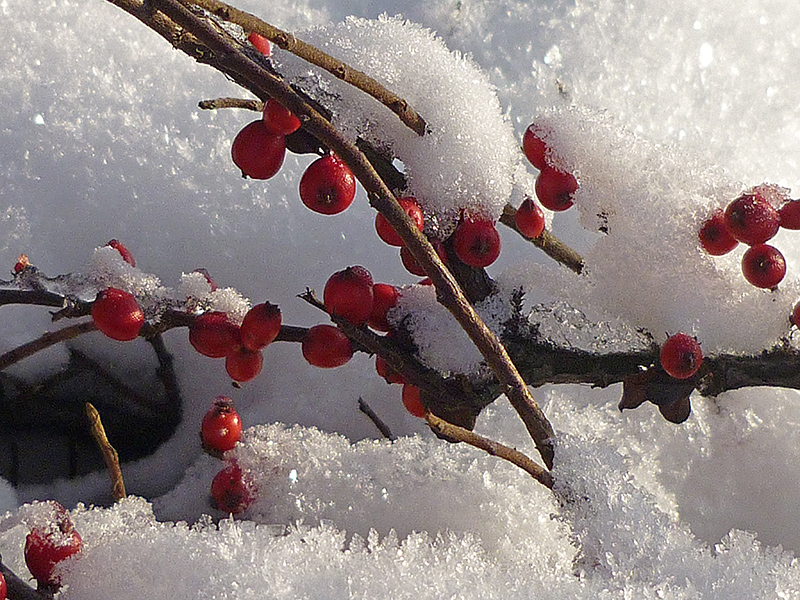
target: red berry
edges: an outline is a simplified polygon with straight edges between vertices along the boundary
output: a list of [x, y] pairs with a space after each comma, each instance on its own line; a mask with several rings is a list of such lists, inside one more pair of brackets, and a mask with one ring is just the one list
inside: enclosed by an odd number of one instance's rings
[[523, 151], [526, 156], [533, 166], [541, 171], [548, 167], [548, 163], [546, 157], [547, 146], [543, 139], [543, 131], [532, 123], [526, 130], [523, 137]]
[[137, 337], [144, 323], [144, 315], [134, 296], [128, 292], [110, 287], [100, 292], [91, 307], [91, 315], [98, 330], [112, 339], [120, 341], [130, 341]]
[[242, 430], [242, 423], [239, 415], [235, 408], [231, 399], [225, 396], [218, 396], [214, 400], [210, 408], [203, 418], [201, 426], [201, 437], [204, 448], [221, 453], [232, 449], [241, 438]]
[[256, 491], [254, 485], [237, 464], [232, 463], [220, 471], [214, 478], [211, 485], [211, 494], [218, 510], [231, 514], [239, 514], [252, 504], [256, 498]]
[[302, 342], [302, 352], [304, 357], [311, 365], [323, 368], [332, 368], [344, 365], [352, 358], [353, 350], [349, 338], [335, 326], [327, 325], [316, 325], [309, 329]]
[[262, 349], [274, 341], [280, 331], [282, 322], [282, 316], [279, 306], [266, 302], [252, 307], [245, 316], [242, 322], [240, 331], [242, 343], [245, 348], [254, 351]]
[[[394, 228], [382, 214], [376, 214], [375, 227], [379, 237], [388, 245], [400, 247], [404, 246], [404, 242], [397, 233]], [[397, 198], [399, 204], [412, 220], [419, 231], [422, 231], [424, 227], [424, 217], [422, 211], [415, 198], [410, 197]]]
[[421, 395], [419, 387], [404, 383], [402, 391], [402, 401], [408, 412], [414, 416], [422, 418], [425, 416], [426, 410], [421, 401]]
[[235, 382], [245, 382], [250, 381], [259, 375], [263, 366], [263, 355], [260, 350], [252, 351], [242, 346], [235, 349], [225, 357], [225, 367], [228, 374]]
[[780, 218], [778, 212], [768, 201], [758, 194], [744, 194], [728, 205], [725, 212], [725, 224], [731, 235], [739, 241], [751, 246], [763, 243], [772, 238], [778, 232], [780, 225]]
[[526, 198], [517, 211], [515, 217], [515, 222], [518, 230], [526, 237], [532, 239], [539, 237], [544, 230], [545, 222], [544, 214], [540, 207], [530, 198]]
[[261, 35], [254, 32], [249, 32], [247, 40], [260, 52], [266, 56], [270, 56], [271, 52], [271, 48], [269, 40]]
[[280, 169], [284, 159], [286, 148], [284, 136], [271, 134], [261, 119], [246, 125], [237, 135], [233, 142], [231, 152], [233, 161], [240, 169], [243, 175], [254, 179], [265, 180], [274, 176]]
[[136, 263], [134, 258], [132, 254], [122, 243], [115, 239], [111, 239], [106, 245], [115, 249], [119, 252], [125, 262], [129, 264], [133, 267], [135, 267]]
[[318, 159], [307, 168], [300, 181], [299, 191], [302, 202], [310, 209], [316, 212], [328, 215], [337, 214], [348, 208], [354, 199], [356, 188], [355, 179], [349, 167], [336, 156], [331, 153]]
[[775, 288], [786, 275], [786, 265], [784, 257], [778, 249], [767, 244], [758, 244], [748, 249], [744, 254], [742, 260], [742, 269], [745, 279], [754, 286], [760, 288]]
[[40, 586], [49, 587], [59, 587], [61, 580], [61, 576], [56, 566], [66, 559], [81, 552], [83, 545], [81, 537], [75, 529], [70, 519], [65, 515], [47, 527], [34, 526], [27, 536], [24, 551], [26, 564], [32, 576], [36, 579]]
[[800, 328], [800, 301], [794, 306], [792, 314], [790, 317], [790, 323], [799, 328]]
[[800, 230], [800, 200], [790, 200], [783, 205], [779, 210], [780, 226], [786, 229], [793, 230]]
[[14, 273], [18, 273], [22, 271], [29, 266], [30, 266], [30, 262], [29, 257], [23, 253], [19, 255], [19, 256], [13, 270]]
[[265, 104], [262, 114], [262, 119], [268, 132], [277, 135], [288, 135], [298, 130], [301, 124], [299, 118], [273, 98], [269, 98]]
[[217, 290], [217, 286], [215, 282], [210, 275], [207, 269], [203, 268], [198, 268], [193, 271], [201, 274], [204, 276], [210, 287], [212, 292]]
[[197, 317], [189, 327], [189, 340], [192, 346], [202, 355], [214, 358], [221, 358], [225, 357], [241, 345], [241, 334], [240, 327], [230, 319], [226, 312], [205, 312]]
[[373, 284], [373, 307], [368, 322], [369, 326], [375, 330], [387, 332], [390, 328], [387, 318], [388, 311], [397, 304], [400, 294], [399, 290], [393, 285], [382, 283]]
[[375, 362], [376, 372], [390, 384], [404, 384], [405, 381], [402, 375], [392, 370], [381, 356], [376, 355], [376, 364]]
[[368, 270], [360, 266], [352, 266], [333, 274], [328, 280], [324, 288], [323, 297], [326, 310], [329, 314], [339, 316], [344, 318], [354, 325], [359, 325], [367, 321], [373, 310], [373, 279]]
[[704, 222], [698, 234], [701, 245], [705, 251], [714, 256], [720, 256], [726, 254], [735, 248], [739, 243], [728, 230], [725, 224], [725, 217], [722, 210], [718, 209], [713, 213], [711, 217]]
[[573, 175], [550, 167], [546, 167], [539, 174], [536, 180], [535, 189], [537, 197], [543, 206], [553, 211], [564, 211], [571, 207], [574, 203], [573, 194], [579, 188], [577, 181]]
[[660, 361], [663, 368], [671, 377], [678, 379], [686, 379], [694, 375], [699, 369], [703, 360], [701, 348], [696, 338], [684, 333], [678, 333], [668, 338], [661, 348], [660, 355]]
[[0, 575], [0, 600], [6, 600], [7, 596], [7, 584], [5, 579], [1, 572]]
[[500, 236], [493, 223], [487, 220], [474, 220], [470, 218], [464, 218], [457, 227], [453, 235], [453, 249], [460, 260], [470, 266], [478, 268], [489, 266], [498, 258], [501, 248]]

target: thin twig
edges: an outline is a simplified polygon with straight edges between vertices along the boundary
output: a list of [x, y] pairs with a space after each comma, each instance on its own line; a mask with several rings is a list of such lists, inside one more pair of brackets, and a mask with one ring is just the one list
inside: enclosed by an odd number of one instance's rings
[[384, 437], [392, 441], [396, 441], [397, 437], [392, 432], [388, 426], [373, 410], [363, 398], [359, 397], [358, 402], [359, 410], [369, 418]]
[[283, 49], [329, 72], [338, 78], [368, 94], [386, 106], [396, 114], [404, 124], [421, 136], [425, 134], [426, 124], [423, 118], [403, 99], [392, 92], [368, 75], [336, 59], [319, 49], [298, 39], [294, 35], [279, 29], [265, 22], [254, 15], [238, 9], [218, 0], [188, 0], [193, 4], [201, 7], [227, 21], [239, 25], [246, 30], [254, 32], [269, 39]]
[[425, 415], [426, 420], [433, 431], [443, 436], [467, 443], [490, 454], [504, 459], [521, 468], [542, 484], [549, 489], [553, 488], [554, 482], [552, 474], [526, 455], [514, 449], [446, 421], [427, 411]]
[[89, 420], [90, 431], [98, 446], [102, 454], [112, 482], [112, 497], [115, 502], [125, 498], [126, 494], [122, 473], [120, 467], [118, 453], [110, 443], [107, 438], [99, 413], [91, 403], [87, 402], [84, 409]]
[[524, 236], [519, 230], [516, 225], [515, 217], [517, 209], [510, 205], [506, 205], [500, 218], [500, 222], [517, 232], [543, 251], [549, 256], [578, 274], [582, 273], [584, 266], [583, 258], [574, 250], [568, 246], [549, 231], [545, 229], [539, 237], [531, 239]]
[[52, 332], [48, 332], [38, 338], [0, 355], [0, 372], [14, 364], [54, 345], [74, 338], [86, 333], [97, 330], [93, 320], [78, 323]]
[[264, 107], [264, 102], [260, 100], [246, 99], [224, 97], [210, 100], [206, 100], [198, 102], [198, 108], [206, 110], [211, 110], [227, 108], [231, 108], [244, 109], [259, 112], [263, 111]]

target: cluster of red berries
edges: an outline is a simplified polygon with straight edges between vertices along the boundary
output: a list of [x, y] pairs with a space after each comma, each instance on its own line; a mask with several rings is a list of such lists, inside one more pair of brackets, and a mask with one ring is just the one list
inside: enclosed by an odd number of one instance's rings
[[[252, 307], [247, 313], [239, 326], [226, 312], [210, 311], [197, 316], [189, 327], [189, 341], [196, 350], [205, 356], [216, 358], [225, 358], [226, 371], [234, 381], [245, 382], [254, 379], [261, 371], [263, 364], [262, 349], [274, 341], [280, 331], [282, 320], [280, 308], [267, 302]], [[134, 295], [118, 288], [110, 287], [100, 291], [91, 307], [91, 314], [97, 329], [112, 339], [120, 341], [130, 341], [138, 336], [144, 323], [144, 314]], [[112, 240], [106, 245], [116, 249], [127, 263], [135, 267], [134, 255], [118, 240]], [[214, 291], [217, 286], [205, 270], [198, 269]]]
[[[452, 246], [457, 257], [466, 264], [478, 268], [488, 267], [498, 258], [501, 248], [500, 236], [493, 221], [482, 217], [476, 217], [464, 214], [452, 234]], [[413, 275], [426, 276], [425, 272], [414, 258], [399, 235], [385, 217], [380, 213], [376, 216], [375, 225], [376, 231], [381, 240], [392, 246], [400, 247], [400, 256], [403, 266]], [[423, 231], [425, 222], [423, 212], [415, 197], [400, 197], [398, 202], [420, 232]], [[443, 242], [431, 238], [431, 243], [442, 261], [446, 262], [447, 258]]]
[[76, 530], [64, 507], [55, 501], [48, 502], [52, 509], [52, 517], [47, 524], [35, 524], [27, 536], [24, 551], [24, 555], [27, 567], [31, 574], [38, 582], [40, 589], [57, 590], [61, 583], [61, 576], [58, 567], [62, 561], [81, 552], [83, 547], [82, 538]]
[[[204, 451], [220, 459], [226, 451], [232, 450], [241, 438], [242, 430], [241, 419], [231, 399], [225, 396], [217, 396], [204, 416], [201, 426], [201, 438]], [[239, 514], [252, 504], [256, 496], [256, 490], [250, 478], [241, 468], [236, 461], [232, 460], [212, 479], [211, 496], [218, 509], [229, 514]]]
[[[276, 175], [282, 166], [286, 151], [286, 136], [300, 129], [300, 119], [274, 99], [270, 98], [265, 104], [261, 118], [245, 126], [234, 139], [231, 150], [232, 159], [245, 176], [255, 179], [266, 180]], [[299, 186], [300, 199], [310, 209], [325, 215], [337, 214], [348, 208], [354, 199], [356, 190], [355, 179], [350, 169], [334, 153], [328, 153], [310, 164], [302, 176]]]
[[[397, 302], [400, 292], [392, 285], [381, 283], [373, 283], [372, 275], [366, 268], [359, 266], [351, 266], [332, 275], [326, 283], [323, 294], [323, 302], [328, 313], [345, 319], [355, 326], [366, 324], [378, 331], [388, 331], [387, 313]], [[338, 327], [331, 325], [317, 325], [310, 328], [302, 340], [302, 354], [309, 364], [322, 368], [334, 368], [346, 364], [353, 357], [353, 348], [350, 340]]]
[[[786, 261], [778, 249], [766, 243], [776, 235], [781, 227], [796, 230], [800, 229], [800, 200], [787, 200], [773, 186], [763, 185], [746, 192], [728, 204], [725, 210], [716, 210], [701, 226], [698, 235], [702, 248], [711, 255], [720, 256], [731, 252], [741, 242], [751, 247], [742, 256], [742, 272], [747, 281], [757, 288], [774, 289], [786, 275]], [[783, 202], [781, 207], [776, 209], [777, 202]]]
[[254, 306], [247, 312], [240, 325], [233, 321], [228, 313], [217, 311], [206, 312], [196, 317], [189, 327], [189, 342], [200, 354], [213, 358], [225, 358], [225, 367], [228, 374], [234, 381], [245, 382], [254, 379], [261, 371], [263, 364], [262, 350], [276, 339], [281, 329], [282, 317], [279, 307], [269, 302], [265, 302]]
[[574, 175], [564, 171], [554, 166], [553, 152], [545, 140], [545, 130], [535, 124], [531, 124], [526, 130], [523, 137], [523, 152], [532, 165], [540, 171], [535, 183], [536, 196], [544, 207], [557, 212], [569, 209], [574, 203], [574, 194], [578, 189], [578, 182]]
[[[326, 283], [323, 294], [324, 307], [328, 313], [345, 319], [355, 326], [367, 325], [376, 331], [392, 335], [391, 328], [387, 319], [388, 311], [397, 304], [400, 294], [396, 287], [386, 283], [374, 283], [371, 273], [363, 266], [351, 266], [332, 275]], [[350, 340], [338, 327], [330, 325], [316, 325], [308, 330], [302, 342], [302, 354], [310, 364], [323, 368], [331, 368], [343, 365], [352, 358], [353, 350]], [[406, 383], [402, 376], [392, 371], [380, 356], [376, 356], [376, 371], [389, 383], [404, 383], [403, 403], [412, 414], [421, 417], [426, 413], [419, 396], [419, 389]]]

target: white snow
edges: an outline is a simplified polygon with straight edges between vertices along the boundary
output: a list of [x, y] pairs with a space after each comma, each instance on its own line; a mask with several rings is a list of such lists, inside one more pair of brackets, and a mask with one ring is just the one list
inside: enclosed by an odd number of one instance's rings
[[[267, 349], [262, 377], [233, 390], [220, 364], [193, 353], [182, 330], [165, 336], [181, 383], [183, 419], [171, 440], [123, 470], [132, 498], [110, 508], [76, 508], [71, 514], [86, 544], [83, 556], [66, 565], [64, 598], [709, 598], [800, 598], [798, 483], [800, 395], [794, 390], [744, 389], [711, 400], [693, 397], [693, 416], [680, 427], [664, 422], [651, 405], [621, 414], [615, 409], [621, 390], [551, 385], [533, 392], [559, 433], [554, 475], [566, 486], [557, 498], [518, 469], [476, 450], [439, 441], [401, 407], [399, 386], [386, 387], [363, 354], [339, 369], [321, 371], [303, 363], [297, 344], [278, 343]], [[795, 90], [800, 68], [800, 8], [794, 0], [674, 0], [557, 2], [409, 0], [395, 19], [396, 6], [383, 0], [260, 3], [246, 0], [238, 5], [374, 71], [423, 113], [432, 131], [419, 139], [383, 108], [330, 80], [324, 85], [345, 99], [334, 119], [350, 133], [365, 126], [401, 159], [414, 194], [447, 224], [463, 206], [497, 216], [506, 202], [517, 205], [532, 188], [535, 169], [524, 166], [517, 144], [533, 119], [552, 122], [557, 158], [579, 178], [577, 208], [551, 217], [555, 232], [587, 257], [587, 276], [577, 278], [504, 229], [502, 257], [490, 270], [508, 291], [524, 280], [527, 306], [546, 301], [569, 326], [578, 310], [593, 321], [645, 328], [657, 338], [681, 329], [699, 336], [705, 351], [758, 351], [788, 332], [787, 314], [799, 295], [800, 247], [793, 232], [781, 232], [774, 242], [787, 257], [789, 274], [776, 293], [752, 289], [741, 279], [736, 254], [713, 259], [698, 249], [695, 232], [705, 216], [749, 187], [769, 181], [797, 192], [800, 116]], [[201, 99], [242, 94], [231, 82], [181, 55], [131, 17], [103, 0], [1, 0], [0, 93], [0, 262], [10, 269], [22, 251], [47, 275], [100, 270], [143, 293], [229, 311], [246, 310], [247, 298], [280, 304], [285, 323], [310, 326], [327, 318], [295, 297], [347, 265], [365, 264], [379, 281], [409, 284], [395, 250], [378, 244], [364, 192], [345, 214], [327, 219], [303, 209], [295, 186], [310, 156], [288, 156], [281, 172], [269, 182], [243, 181], [229, 157], [231, 139], [253, 115], [196, 109]], [[258, 481], [259, 499], [242, 517], [230, 521], [210, 507], [207, 487], [222, 463], [199, 452], [198, 425], [212, 397], [232, 395], [247, 427], [245, 442], [232, 452]], [[55, 497], [70, 508], [107, 499], [108, 475], [102, 471], [78, 479], [1, 489], [0, 552], [8, 565], [25, 577], [20, 503]], [[441, 371], [473, 372], [481, 361], [422, 286], [403, 301], [426, 307], [418, 322], [435, 322], [440, 335], [418, 340]], [[130, 378], [157, 368], [150, 349], [144, 342], [116, 343], [93, 333], [71, 343]], [[47, 308], [4, 307], [0, 341], [4, 352], [52, 328]], [[501, 399], [480, 417], [477, 431], [536, 456], [513, 411]], [[30, 382], [62, 367], [68, 354], [60, 347], [11, 367], [9, 373]], [[396, 443], [377, 441], [375, 428], [355, 407], [362, 396], [400, 437]], [[136, 254], [138, 270], [101, 246], [114, 237]], [[221, 289], [214, 293], [197, 268], [206, 267]], [[592, 345], [580, 331], [563, 339]], [[502, 322], [502, 310], [485, 309]]]

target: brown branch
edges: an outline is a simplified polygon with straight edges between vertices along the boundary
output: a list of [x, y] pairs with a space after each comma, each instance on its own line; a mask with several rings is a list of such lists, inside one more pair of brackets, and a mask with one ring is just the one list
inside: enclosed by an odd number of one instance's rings
[[126, 494], [123, 477], [120, 467], [118, 453], [110, 443], [107, 438], [99, 413], [91, 403], [87, 402], [85, 406], [86, 415], [89, 421], [91, 435], [95, 440], [101, 452], [112, 482], [112, 497], [115, 502], [125, 498]]
[[450, 272], [441, 261], [428, 240], [416, 227], [363, 153], [284, 81], [258, 64], [228, 41], [225, 34], [174, 0], [151, 0], [150, 5], [163, 12], [178, 25], [188, 30], [210, 50], [211, 56], [203, 55], [201, 60], [235, 76], [236, 81], [247, 81], [244, 85], [258, 96], [272, 96], [300, 118], [307, 130], [345, 161], [366, 190], [372, 205], [383, 214], [398, 233], [418, 263], [427, 273], [436, 287], [438, 301], [452, 313], [481, 353], [502, 384], [504, 392], [523, 421], [547, 465], [552, 465], [554, 431], [513, 364], [500, 341], [478, 316]]
[[533, 239], [525, 237], [519, 230], [516, 225], [515, 217], [517, 209], [510, 205], [506, 205], [500, 218], [500, 222], [512, 229], [543, 251], [549, 256], [578, 274], [582, 273], [584, 266], [583, 258], [578, 253], [568, 246], [549, 231], [545, 229], [539, 237]]
[[48, 332], [38, 338], [0, 355], [0, 372], [14, 364], [54, 345], [74, 338], [85, 333], [97, 330], [94, 322], [90, 320], [72, 325], [53, 332]]
[[229, 22], [239, 25], [247, 31], [251, 31], [269, 39], [281, 48], [296, 55], [306, 61], [328, 71], [336, 77], [370, 95], [394, 112], [404, 124], [421, 136], [425, 134], [426, 124], [423, 118], [403, 99], [387, 89], [373, 78], [358, 70], [353, 68], [311, 45], [298, 39], [294, 35], [279, 29], [248, 13], [235, 8], [219, 0], [188, 0], [192, 3]]
[[384, 437], [392, 441], [396, 441], [397, 437], [392, 432], [388, 426], [374, 411], [363, 398], [358, 398], [358, 404], [359, 410], [369, 418]]
[[0, 572], [6, 580], [8, 598], [11, 600], [53, 600], [53, 594], [45, 591], [38, 591], [30, 586], [6, 566], [2, 561], [2, 557], [0, 557]]
[[198, 102], [198, 108], [206, 110], [211, 110], [227, 108], [231, 108], [244, 109], [259, 112], [263, 111], [265, 102], [258, 100], [225, 97], [210, 100], [206, 100]]
[[549, 489], [553, 489], [554, 481], [552, 475], [540, 465], [524, 454], [515, 449], [509, 447], [468, 430], [443, 420], [427, 410], [425, 417], [426, 421], [434, 432], [443, 436], [467, 443], [492, 455], [504, 459], [521, 468], [542, 484]]
[[65, 297], [59, 294], [42, 289], [0, 289], [0, 306], [11, 304], [31, 304], [61, 308], [65, 306]]

